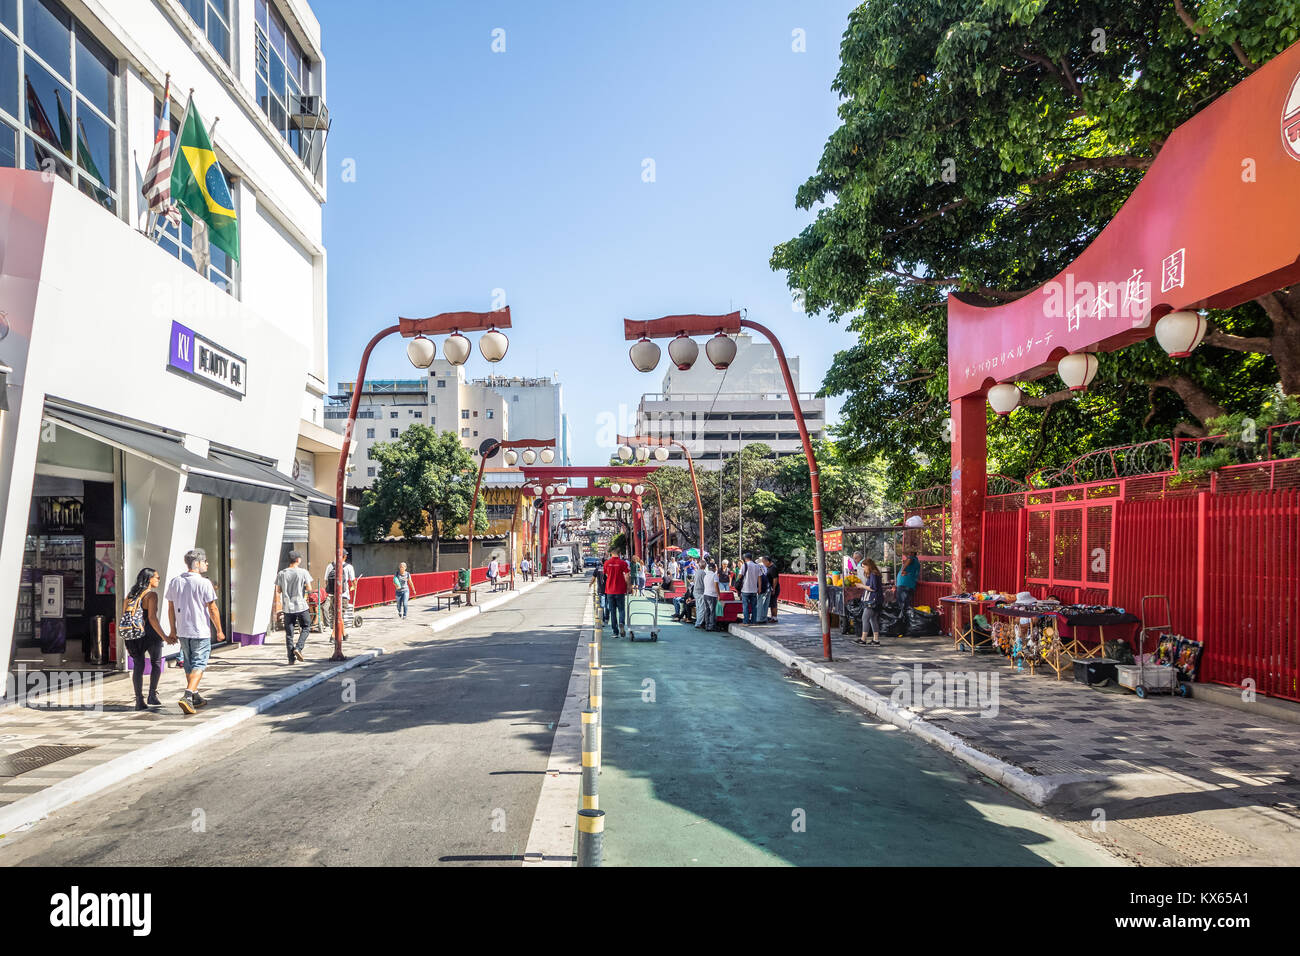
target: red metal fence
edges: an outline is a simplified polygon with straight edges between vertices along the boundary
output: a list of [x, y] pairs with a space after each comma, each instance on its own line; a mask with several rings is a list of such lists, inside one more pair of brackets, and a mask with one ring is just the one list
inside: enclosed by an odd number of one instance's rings
[[[355, 607], [364, 608], [395, 602], [395, 587], [392, 575], [361, 577], [357, 579]], [[416, 597], [454, 589], [458, 571], [447, 571], [412, 574], [412, 586]], [[471, 570], [471, 584], [479, 584], [487, 581], [487, 567], [479, 567]], [[510, 575], [510, 566], [502, 563], [500, 573], [504, 578]]]

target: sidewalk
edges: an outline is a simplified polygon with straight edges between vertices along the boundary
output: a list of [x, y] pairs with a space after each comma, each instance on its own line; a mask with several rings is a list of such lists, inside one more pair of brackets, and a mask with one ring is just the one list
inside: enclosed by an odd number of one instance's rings
[[[1124, 689], [1087, 687], [1047, 671], [1016, 673], [1001, 654], [957, 652], [949, 638], [885, 638], [881, 648], [862, 647], [832, 631], [833, 664], [824, 662], [817, 615], [782, 606], [779, 625], [731, 626], [731, 631], [841, 697], [951, 753], [1035, 804], [1092, 831], [1096, 838], [1147, 863], [1239, 865], [1295, 864], [1300, 858], [1300, 725], [1199, 700], [1161, 696], [1140, 700]], [[982, 701], [913, 699], [929, 674], [973, 674], [993, 695]]]
[[[175, 703], [184, 687], [183, 670], [167, 667], [157, 690], [164, 706], [145, 712], [134, 711], [134, 693], [130, 677], [114, 677], [102, 683], [102, 710], [67, 705], [69, 694], [60, 695], [64, 705], [0, 707], [0, 835], [31, 817], [14, 804], [29, 798], [35, 810], [61, 799], [49, 789], [82, 790], [85, 786], [69, 783], [83, 774], [98, 771], [110, 762], [156, 744], [164, 756], [192, 744], [177, 740], [180, 735], [195, 736], [196, 727], [219, 733], [274, 704], [309, 689], [306, 682], [365, 664], [385, 651], [428, 638], [430, 629], [439, 631], [477, 615], [484, 606], [489, 610], [509, 594], [519, 595], [539, 585], [543, 580], [494, 594], [486, 584], [475, 588], [475, 607], [434, 608], [432, 597], [411, 599], [407, 619], [398, 620], [393, 604], [362, 609], [363, 627], [352, 629], [344, 643], [345, 664], [328, 662], [334, 645], [332, 635], [311, 633], [305, 651], [306, 663], [287, 665], [283, 631], [270, 631], [265, 644], [214, 650], [200, 689], [210, 703], [192, 717], [184, 714]], [[128, 775], [119, 771], [98, 775], [96, 790]]]

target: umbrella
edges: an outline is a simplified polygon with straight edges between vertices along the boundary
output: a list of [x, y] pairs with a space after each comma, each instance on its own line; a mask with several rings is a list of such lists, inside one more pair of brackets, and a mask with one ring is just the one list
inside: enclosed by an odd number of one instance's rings
[[691, 548], [684, 552], [687, 557], [697, 558], [700, 557], [700, 551], [696, 548]]
[[664, 549], [667, 552], [676, 552], [683, 550], [679, 547], [675, 546], [670, 546]]

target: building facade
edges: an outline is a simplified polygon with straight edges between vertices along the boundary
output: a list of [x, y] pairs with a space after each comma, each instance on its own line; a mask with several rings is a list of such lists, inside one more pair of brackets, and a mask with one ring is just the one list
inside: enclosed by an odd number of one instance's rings
[[[312, 569], [323, 575], [340, 439], [323, 426], [327, 375], [326, 253], [322, 242], [324, 61], [319, 24], [304, 0], [174, 0], [108, 4], [99, 0], [0, 2], [0, 104], [0, 286], [4, 287], [0, 363], [7, 367], [0, 413], [0, 652], [9, 666], [87, 666], [124, 655], [121, 645], [96, 644], [95, 635], [113, 629], [123, 597], [143, 567], [155, 568], [164, 580], [184, 570], [183, 553], [197, 546], [206, 549], [227, 638], [258, 643], [270, 625], [274, 571], [289, 547], [310, 547]], [[154, 237], [142, 188], [168, 73], [174, 135], [192, 87], [194, 105], [206, 122], [221, 117], [211, 139], [238, 216], [239, 262], [215, 249], [206, 276], [196, 271], [188, 225]]]
[[[735, 336], [738, 354], [724, 374], [702, 358], [689, 371], [672, 368], [664, 375], [661, 393], [643, 395], [637, 408], [636, 431], [637, 436], [671, 438], [682, 442], [689, 450], [697, 468], [718, 469], [746, 444], [761, 443], [771, 446], [774, 457], [804, 453], [788, 392], [772, 345], [742, 334]], [[825, 435], [826, 404], [812, 393], [799, 392], [799, 358], [794, 355], [787, 359], [810, 437], [814, 442]], [[671, 446], [669, 460], [684, 465], [681, 449]]]

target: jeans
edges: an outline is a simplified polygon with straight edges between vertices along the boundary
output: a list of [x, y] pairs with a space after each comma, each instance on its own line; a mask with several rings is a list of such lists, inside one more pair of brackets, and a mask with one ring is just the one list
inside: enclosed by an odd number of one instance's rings
[[707, 601], [704, 595], [698, 593], [695, 597], [696, 613], [695, 624], [700, 627], [704, 626], [707, 616]]
[[605, 596], [609, 603], [609, 616], [614, 635], [619, 635], [626, 627], [626, 594], [609, 594]]
[[683, 612], [683, 607], [685, 600], [685, 595], [683, 595], [673, 599], [674, 612], [673, 616], [680, 619]]
[[601, 615], [601, 624], [602, 628], [609, 623], [609, 606], [608, 595], [601, 591], [598, 596], [599, 604]]
[[756, 618], [757, 622], [766, 622], [768, 618], [768, 611], [770, 596], [768, 592], [763, 592], [758, 595], [757, 603]]
[[915, 589], [906, 587], [900, 585], [896, 589], [896, 596], [898, 605], [901, 611], [913, 606]]
[[179, 641], [184, 671], [188, 675], [195, 670], [201, 672], [205, 670], [209, 659], [211, 644], [211, 637], [192, 638], [180, 637]]
[[409, 591], [405, 588], [396, 590], [396, 609], [399, 617], [405, 618], [407, 614]]
[[288, 656], [292, 661], [294, 648], [294, 629], [296, 624], [299, 630], [299, 636], [296, 647], [300, 653], [306, 645], [310, 628], [310, 616], [308, 611], [290, 612], [285, 611], [284, 616], [284, 624]]
[[756, 617], [758, 593], [742, 593], [743, 619], [743, 623], [750, 624], [754, 622]]
[[704, 628], [711, 629], [716, 626], [716, 613], [718, 597], [713, 595], [706, 595], [701, 602], [704, 607]]

